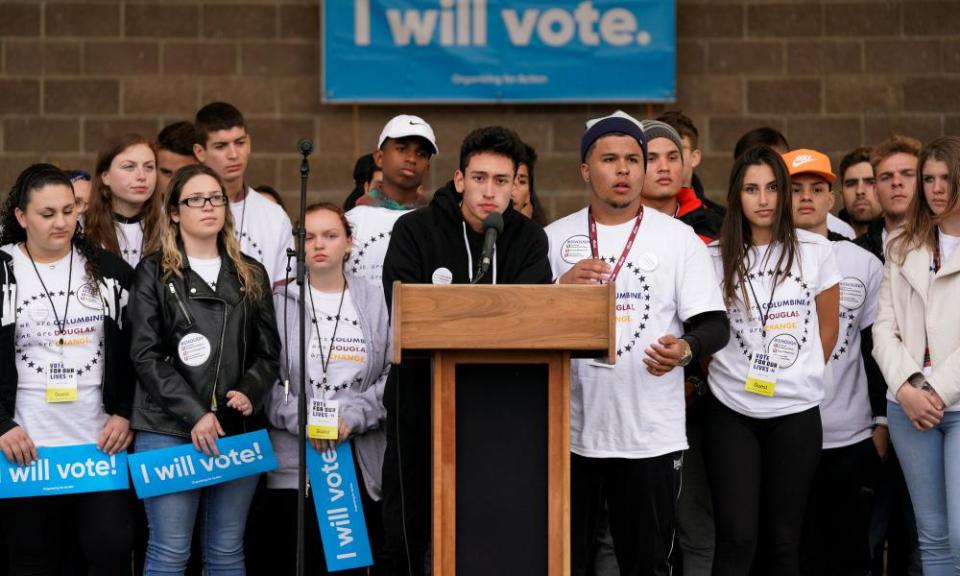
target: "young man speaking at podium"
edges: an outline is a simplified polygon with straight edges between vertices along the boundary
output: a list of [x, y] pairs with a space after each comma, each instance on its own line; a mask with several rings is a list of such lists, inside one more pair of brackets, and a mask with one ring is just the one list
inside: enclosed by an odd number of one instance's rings
[[[465, 137], [460, 150], [459, 166], [453, 180], [435, 192], [430, 205], [401, 216], [395, 224], [384, 262], [383, 282], [387, 303], [391, 304], [393, 282], [447, 284], [534, 284], [551, 282], [552, 275], [547, 256], [547, 238], [542, 228], [512, 208], [510, 201], [518, 165], [525, 153], [522, 143], [515, 132], [500, 126], [476, 129]], [[431, 525], [430, 426], [430, 361], [428, 357], [409, 358], [405, 356], [402, 363], [393, 367], [385, 389], [383, 401], [387, 411], [387, 446], [383, 469], [383, 512], [385, 528], [384, 562], [388, 574], [424, 574]], [[493, 246], [485, 247], [484, 232], [491, 214], [502, 216], [501, 229]], [[489, 256], [489, 266], [480, 266], [484, 256]]]
[[551, 266], [560, 283], [616, 283], [616, 364], [596, 360], [573, 360], [571, 375], [571, 555], [573, 576], [586, 575], [595, 554], [598, 513], [606, 500], [620, 575], [670, 575], [676, 503], [680, 486], [683, 450], [687, 449], [683, 367], [723, 347], [728, 339], [728, 323], [719, 287], [707, 249], [688, 225], [653, 209], [644, 210], [640, 197], [646, 170], [646, 138], [639, 122], [621, 111], [589, 122], [581, 142], [581, 176], [591, 190], [589, 206], [548, 226]]

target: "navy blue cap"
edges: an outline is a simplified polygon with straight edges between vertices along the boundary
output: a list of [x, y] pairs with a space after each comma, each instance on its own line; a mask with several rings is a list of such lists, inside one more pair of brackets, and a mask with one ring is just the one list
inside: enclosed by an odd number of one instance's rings
[[581, 162], [585, 161], [588, 150], [599, 138], [612, 133], [622, 133], [632, 137], [640, 144], [643, 152], [644, 165], [646, 168], [646, 140], [641, 123], [630, 115], [618, 110], [614, 114], [586, 122], [586, 129], [581, 140]]

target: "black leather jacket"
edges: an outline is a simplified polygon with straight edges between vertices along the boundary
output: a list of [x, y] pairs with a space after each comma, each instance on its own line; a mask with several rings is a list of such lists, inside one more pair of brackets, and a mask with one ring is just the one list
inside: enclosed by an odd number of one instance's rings
[[[135, 392], [132, 427], [140, 430], [188, 437], [197, 420], [212, 410], [228, 436], [266, 427], [262, 409], [270, 386], [278, 380], [280, 345], [268, 277], [261, 264], [245, 256], [245, 261], [260, 270], [262, 295], [257, 301], [245, 298], [234, 264], [224, 256], [215, 292], [189, 265], [185, 255], [183, 278], [163, 274], [160, 252], [143, 259], [137, 267], [130, 305], [132, 339], [130, 349], [138, 380]], [[226, 393], [232, 390], [243, 392], [255, 406], [253, 415], [246, 418], [227, 404]]]

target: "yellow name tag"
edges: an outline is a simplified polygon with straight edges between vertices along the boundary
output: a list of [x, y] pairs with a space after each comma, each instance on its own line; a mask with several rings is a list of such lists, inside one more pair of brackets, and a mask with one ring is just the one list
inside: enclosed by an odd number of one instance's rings
[[778, 364], [767, 353], [760, 351], [754, 351], [745, 384], [745, 390], [748, 392], [769, 397], [773, 397], [775, 393], [775, 388], [779, 370]]
[[73, 402], [77, 400], [77, 377], [75, 368], [65, 366], [63, 363], [56, 362], [49, 364], [47, 372], [46, 401], [50, 403], [54, 403]]
[[311, 402], [308, 418], [307, 434], [310, 439], [323, 440], [337, 440], [339, 429], [339, 402], [335, 400], [324, 400], [314, 398]]

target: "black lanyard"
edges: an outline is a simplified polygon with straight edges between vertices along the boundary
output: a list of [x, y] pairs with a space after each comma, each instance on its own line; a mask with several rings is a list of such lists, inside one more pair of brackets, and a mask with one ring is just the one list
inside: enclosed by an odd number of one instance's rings
[[335, 322], [330, 345], [325, 359], [322, 347], [322, 340], [319, 329], [319, 322], [312, 294], [313, 288], [309, 287], [309, 294], [315, 327], [318, 340], [318, 347], [320, 351], [321, 361], [321, 367], [323, 375], [323, 381], [326, 382], [327, 374], [327, 370], [331, 359], [337, 331], [340, 322], [345, 293], [347, 286], [345, 278], [341, 294], [337, 313], [335, 317]]
[[933, 260], [933, 264], [934, 272], [938, 273], [941, 267], [941, 254], [940, 247], [939, 228], [935, 232], [935, 238]]
[[747, 281], [754, 299], [762, 323], [761, 328], [763, 338], [766, 338], [766, 329], [767, 319], [769, 318], [770, 310], [774, 297], [779, 273], [778, 269], [773, 276], [773, 281], [771, 288], [770, 298], [766, 308], [767, 311], [765, 315], [761, 308], [760, 303], [751, 280], [749, 273], [746, 276]]
[[24, 248], [32, 264], [38, 279], [49, 302], [55, 318], [56, 325], [59, 331], [60, 337], [57, 344], [62, 347], [64, 343], [63, 337], [65, 332], [65, 326], [67, 319], [71, 294], [72, 273], [73, 261], [73, 248], [71, 245], [70, 255], [68, 276], [66, 301], [63, 320], [61, 322], [50, 293], [47, 289], [34, 260], [30, 252], [26, 242], [24, 242]]

